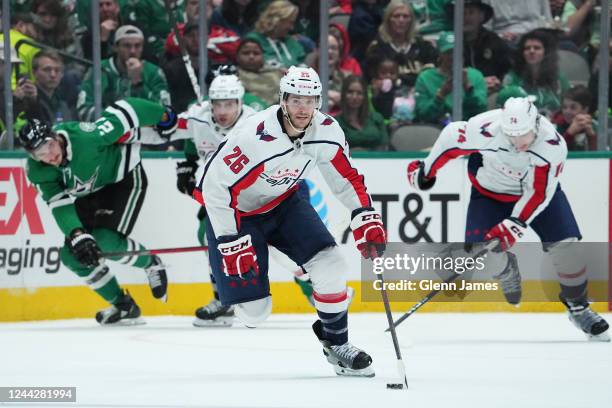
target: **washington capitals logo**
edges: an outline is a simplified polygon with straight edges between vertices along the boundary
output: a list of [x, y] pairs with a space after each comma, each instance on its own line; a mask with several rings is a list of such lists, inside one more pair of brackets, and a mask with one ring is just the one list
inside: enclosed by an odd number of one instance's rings
[[332, 119], [328, 117], [329, 118], [325, 118], [323, 122], [322, 121], [321, 125], [326, 126], [332, 125], [333, 121]]
[[480, 129], [480, 133], [485, 137], [487, 137], [489, 138], [494, 136], [487, 130], [487, 127], [492, 123], [490, 122], [483, 124]]
[[271, 142], [277, 138], [273, 136], [268, 133], [264, 126], [264, 122], [262, 122], [258, 125], [256, 135], [258, 135], [261, 141]]
[[552, 145], [559, 145], [561, 140], [561, 138], [558, 132], [555, 132], [555, 139], [552, 139], [546, 140], [546, 142]]

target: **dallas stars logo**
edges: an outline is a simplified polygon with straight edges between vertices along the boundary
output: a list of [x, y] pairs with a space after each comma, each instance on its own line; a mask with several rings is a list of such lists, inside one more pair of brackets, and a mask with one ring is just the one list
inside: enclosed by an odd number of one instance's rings
[[67, 190], [68, 194], [76, 196], [80, 196], [85, 195], [93, 191], [98, 175], [99, 168], [96, 169], [92, 176], [87, 180], [81, 180], [78, 176], [74, 175], [74, 185], [71, 189]]

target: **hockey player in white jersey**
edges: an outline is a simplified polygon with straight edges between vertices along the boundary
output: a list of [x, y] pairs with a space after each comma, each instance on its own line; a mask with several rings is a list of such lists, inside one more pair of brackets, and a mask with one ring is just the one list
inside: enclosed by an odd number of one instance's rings
[[[227, 75], [221, 74], [213, 79], [208, 92], [209, 100], [193, 105], [186, 111], [179, 115], [178, 127], [171, 140], [186, 139], [185, 154], [187, 160], [177, 163], [177, 189], [187, 195], [192, 194], [196, 181], [195, 175], [198, 168], [204, 164], [231, 130], [242, 123], [250, 116], [257, 112], [248, 105], [243, 104], [245, 89], [237, 76], [232, 74]], [[207, 304], [199, 308], [195, 312], [194, 326], [198, 327], [221, 326], [231, 326], [234, 319], [234, 311], [231, 305], [223, 306], [219, 300], [214, 277], [211, 272], [211, 280], [214, 298]], [[199, 226], [197, 236], [201, 245], [206, 245], [205, 233], [207, 220], [205, 208], [203, 206], [198, 213]], [[298, 266], [281, 254], [274, 252], [275, 259], [292, 272], [300, 270]], [[308, 275], [301, 273], [300, 289], [306, 293], [311, 286]], [[308, 189], [304, 183], [300, 188], [300, 193], [308, 196]], [[146, 128], [141, 130], [146, 134], [155, 130]]]
[[527, 98], [509, 98], [502, 108], [483, 113], [465, 121], [453, 122], [445, 127], [425, 160], [410, 162], [407, 171], [409, 185], [418, 190], [428, 190], [434, 185], [438, 171], [449, 161], [461, 156], [469, 156], [468, 175], [472, 183], [471, 197], [467, 213], [465, 242], [472, 243], [498, 239], [497, 258], [501, 266], [496, 274], [508, 303], [517, 305], [521, 298], [521, 279], [515, 255], [508, 251], [530, 226], [543, 242], [543, 248], [552, 258], [561, 287], [560, 299], [567, 308], [570, 320], [592, 340], [609, 341], [608, 323], [590, 308], [587, 299], [587, 284], [586, 265], [577, 245], [573, 244], [582, 238], [569, 203], [558, 181], [567, 157], [567, 148], [564, 140], [546, 118], [538, 114], [537, 107]]
[[323, 347], [324, 353], [339, 375], [374, 376], [371, 356], [348, 341], [347, 300], [346, 276], [348, 267], [331, 235], [309, 203], [295, 193], [297, 185], [317, 166], [332, 190], [352, 213], [351, 225], [356, 244], [365, 258], [381, 256], [386, 245], [386, 237], [380, 215], [373, 208], [364, 181], [349, 159], [348, 148], [342, 130], [334, 119], [320, 112], [322, 86], [314, 69], [291, 67], [280, 82], [280, 103], [250, 117], [241, 125], [234, 128], [205, 166], [204, 173], [193, 195], [206, 208], [212, 227], [207, 229], [210, 262], [223, 305], [235, 305], [236, 316], [249, 327], [255, 327], [268, 317], [272, 308], [268, 276], [268, 244], [280, 250], [309, 273], [314, 287], [313, 297], [319, 318], [312, 326]]

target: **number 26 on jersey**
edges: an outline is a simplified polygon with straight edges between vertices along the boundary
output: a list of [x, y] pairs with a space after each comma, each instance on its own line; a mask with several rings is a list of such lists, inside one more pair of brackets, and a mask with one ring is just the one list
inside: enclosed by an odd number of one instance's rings
[[249, 159], [246, 155], [242, 154], [241, 150], [238, 146], [234, 146], [233, 152], [223, 158], [223, 160], [233, 173], [237, 174], [243, 169], [245, 164], [249, 163]]

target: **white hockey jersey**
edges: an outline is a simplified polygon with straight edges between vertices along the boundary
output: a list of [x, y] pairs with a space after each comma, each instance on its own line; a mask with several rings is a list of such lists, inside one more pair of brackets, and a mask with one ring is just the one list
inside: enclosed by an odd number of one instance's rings
[[517, 152], [509, 140], [501, 131], [501, 108], [472, 117], [468, 122], [453, 122], [444, 129], [425, 161], [425, 177], [433, 177], [451, 159], [479, 152], [482, 156], [482, 166], [472, 169], [468, 173], [472, 184], [481, 194], [502, 202], [516, 202], [511, 216], [519, 219], [528, 224], [547, 206], [555, 192], [567, 155], [567, 147], [565, 141], [556, 131], [555, 127], [544, 117], [540, 117], [536, 138], [527, 152]]
[[242, 124], [233, 129], [205, 166], [203, 174], [193, 195], [205, 207], [217, 237], [237, 234], [240, 230], [241, 217], [270, 211], [297, 189], [297, 183], [306, 177], [317, 166], [331, 189], [349, 210], [371, 206], [371, 199], [366, 190], [364, 179], [351, 162], [343, 131], [334, 119], [317, 111], [312, 123], [301, 138], [293, 139], [283, 132], [279, 105], [275, 105], [250, 117]]

